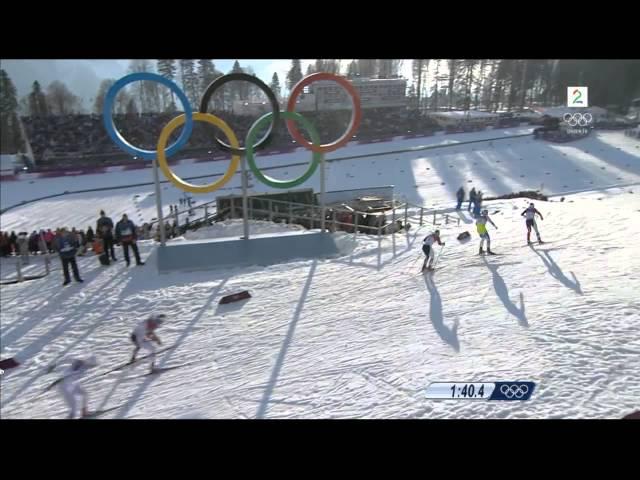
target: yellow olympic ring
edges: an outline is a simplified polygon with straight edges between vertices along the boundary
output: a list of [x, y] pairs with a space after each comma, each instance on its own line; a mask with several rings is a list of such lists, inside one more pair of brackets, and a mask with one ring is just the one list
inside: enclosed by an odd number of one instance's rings
[[[160, 135], [157, 146], [157, 160], [160, 168], [166, 177], [177, 187], [185, 191], [196, 194], [201, 194], [214, 192], [229, 182], [234, 175], [240, 164], [240, 155], [232, 155], [229, 167], [222, 178], [210, 184], [202, 185], [195, 185], [185, 181], [176, 175], [169, 167], [165, 153], [167, 143], [172, 132], [178, 127], [184, 124], [186, 117], [182, 114], [170, 121], [163, 129]], [[237, 151], [239, 144], [237, 138], [234, 133], [226, 123], [221, 119], [211, 114], [210, 113], [193, 113], [193, 120], [205, 122], [220, 128], [227, 138], [231, 147]]]

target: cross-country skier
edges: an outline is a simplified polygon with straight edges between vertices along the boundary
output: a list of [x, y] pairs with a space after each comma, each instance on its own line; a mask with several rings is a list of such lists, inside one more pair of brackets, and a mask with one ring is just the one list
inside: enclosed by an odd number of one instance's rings
[[527, 236], [527, 243], [531, 245], [530, 237], [532, 226], [535, 231], [538, 241], [541, 245], [543, 243], [540, 236], [537, 226], [535, 218], [536, 214], [540, 216], [541, 220], [543, 220], [542, 214], [535, 208], [534, 203], [530, 203], [528, 208], [525, 209], [521, 214], [521, 216], [525, 216], [526, 220]]
[[155, 355], [155, 349], [152, 342], [156, 342], [160, 345], [163, 345], [159, 338], [155, 335], [154, 331], [166, 320], [166, 314], [159, 314], [157, 315], [153, 315], [139, 324], [133, 331], [130, 337], [135, 346], [133, 354], [129, 363], [134, 363], [138, 351], [141, 347], [151, 352], [151, 373], [154, 369]]
[[434, 256], [433, 253], [433, 246], [434, 242], [438, 242], [439, 246], [444, 246], [445, 242], [441, 242], [439, 229], [434, 232], [426, 236], [423, 240], [423, 245], [422, 249], [425, 255], [425, 258], [421, 272], [424, 272], [426, 270], [431, 270]]
[[494, 255], [490, 248], [490, 237], [486, 227], [487, 222], [491, 223], [496, 229], [498, 228], [488, 216], [488, 210], [484, 209], [481, 213], [481, 215], [476, 221], [477, 231], [481, 239], [479, 251], [480, 255], [484, 254], [483, 246], [486, 239], [487, 243], [487, 254]]
[[58, 385], [58, 389], [69, 406], [71, 410], [68, 419], [75, 419], [78, 402], [76, 397], [82, 397], [82, 404], [81, 411], [82, 417], [88, 416], [88, 395], [86, 391], [80, 384], [80, 380], [84, 375], [88, 369], [97, 365], [96, 357], [92, 356], [86, 359], [78, 358], [72, 359], [71, 366], [66, 369], [64, 373], [61, 381]]

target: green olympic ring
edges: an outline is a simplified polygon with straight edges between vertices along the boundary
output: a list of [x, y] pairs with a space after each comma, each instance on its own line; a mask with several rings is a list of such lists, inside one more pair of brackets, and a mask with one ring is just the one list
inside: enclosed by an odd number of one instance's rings
[[[314, 173], [322, 161], [322, 153], [312, 152], [312, 161], [306, 172], [301, 176], [295, 179], [287, 181], [275, 179], [262, 173], [255, 163], [254, 152], [254, 144], [255, 138], [262, 127], [270, 121], [273, 113], [269, 112], [258, 119], [251, 127], [248, 133], [245, 141], [246, 149], [246, 157], [251, 171], [260, 182], [274, 188], [283, 189], [296, 187], [308, 180]], [[281, 111], [280, 116], [288, 120], [292, 120], [300, 122], [310, 135], [313, 145], [319, 148], [321, 144], [319, 134], [313, 125], [305, 118], [301, 115], [295, 112]]]

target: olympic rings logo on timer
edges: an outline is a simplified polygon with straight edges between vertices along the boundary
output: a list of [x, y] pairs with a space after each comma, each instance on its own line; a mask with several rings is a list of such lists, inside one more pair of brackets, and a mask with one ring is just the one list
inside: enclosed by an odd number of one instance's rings
[[529, 389], [527, 385], [520, 385], [515, 384], [511, 385], [500, 385], [500, 391], [506, 398], [510, 399], [515, 398], [519, 399], [523, 397], [528, 393]]
[[584, 114], [580, 113], [564, 113], [563, 118], [564, 122], [573, 127], [579, 126], [584, 127], [588, 125], [592, 122], [593, 119], [592, 114], [588, 112]]
[[[184, 92], [172, 81], [157, 74], [146, 72], [131, 73], [120, 79], [110, 88], [105, 97], [103, 111], [103, 121], [107, 132], [116, 145], [129, 154], [148, 160], [157, 159], [158, 165], [168, 180], [180, 189], [192, 193], [208, 193], [216, 191], [230, 181], [240, 164], [240, 155], [245, 154], [251, 171], [260, 182], [275, 188], [285, 189], [295, 187], [307, 181], [314, 173], [323, 160], [322, 154], [333, 151], [347, 144], [358, 129], [362, 116], [360, 99], [357, 91], [347, 79], [330, 73], [315, 73], [303, 78], [294, 86], [288, 99], [286, 111], [281, 111], [275, 95], [267, 85], [256, 77], [242, 73], [227, 74], [214, 80], [206, 89], [202, 97], [198, 112], [194, 112]], [[178, 97], [184, 108], [184, 112], [171, 120], [162, 130], [158, 140], [156, 150], [146, 150], [130, 144], [116, 129], [113, 118], [113, 107], [118, 92], [128, 84], [145, 80], [159, 83], [169, 88]], [[168, 165], [167, 158], [178, 152], [188, 141], [192, 133], [194, 120], [217, 126], [227, 138], [227, 143], [215, 137], [217, 144], [232, 153], [229, 167], [222, 178], [209, 184], [201, 185], [194, 185], [177, 176]], [[336, 82], [346, 90], [351, 99], [353, 110], [349, 125], [345, 133], [339, 139], [327, 144], [321, 144], [318, 132], [308, 120], [294, 111], [297, 99], [305, 87], [313, 82], [327, 80]], [[209, 101], [217, 89], [232, 81], [246, 81], [254, 84], [266, 94], [273, 110], [254, 121], [246, 136], [245, 147], [241, 147], [235, 134], [225, 121], [207, 111]], [[276, 129], [279, 118], [285, 118], [287, 128], [294, 140], [306, 149], [312, 151], [312, 161], [305, 173], [296, 179], [285, 181], [272, 178], [262, 173], [256, 165], [254, 155], [255, 150], [265, 145]], [[168, 140], [172, 132], [183, 124], [184, 126], [176, 141], [167, 147]], [[297, 129], [295, 122], [300, 123], [308, 133], [312, 142], [307, 141]], [[256, 140], [258, 132], [268, 123], [268, 131]]]

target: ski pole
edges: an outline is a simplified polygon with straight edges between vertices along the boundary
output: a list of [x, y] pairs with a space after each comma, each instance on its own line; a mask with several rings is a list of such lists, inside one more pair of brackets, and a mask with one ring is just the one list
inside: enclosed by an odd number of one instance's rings
[[432, 266], [432, 268], [435, 268], [443, 251], [446, 246], [445, 244], [441, 250], [440, 248], [440, 251], [434, 262]]
[[416, 259], [407, 270], [407, 273], [415, 268], [415, 265], [422, 257], [421, 253], [416, 256]]

